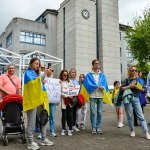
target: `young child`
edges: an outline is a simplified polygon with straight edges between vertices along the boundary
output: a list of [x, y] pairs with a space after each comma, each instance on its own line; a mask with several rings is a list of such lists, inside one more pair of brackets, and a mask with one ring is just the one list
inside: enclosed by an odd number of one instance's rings
[[[124, 127], [123, 120], [123, 102], [121, 102], [119, 106], [116, 107], [116, 114], [118, 123], [118, 127], [120, 128]], [[120, 86], [120, 82], [119, 81], [115, 81], [114, 84], [114, 89], [112, 95], [112, 101], [114, 99], [119, 91]]]

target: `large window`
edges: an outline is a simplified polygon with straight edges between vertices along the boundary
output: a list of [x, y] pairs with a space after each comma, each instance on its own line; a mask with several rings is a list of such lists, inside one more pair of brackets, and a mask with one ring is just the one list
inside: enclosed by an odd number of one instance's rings
[[42, 34], [38, 34], [34, 33], [21, 31], [20, 34], [20, 42], [28, 43], [32, 44], [41, 45], [46, 45], [46, 36]]
[[6, 48], [10, 46], [12, 43], [12, 33], [11, 33], [7, 36], [6, 41]]

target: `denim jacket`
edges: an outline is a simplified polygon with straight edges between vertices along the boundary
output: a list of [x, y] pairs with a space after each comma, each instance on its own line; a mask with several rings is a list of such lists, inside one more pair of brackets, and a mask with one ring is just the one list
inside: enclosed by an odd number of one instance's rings
[[125, 90], [123, 93], [123, 97], [122, 98], [124, 103], [130, 103], [128, 102], [133, 101], [134, 97], [134, 96], [131, 90], [129, 89]]

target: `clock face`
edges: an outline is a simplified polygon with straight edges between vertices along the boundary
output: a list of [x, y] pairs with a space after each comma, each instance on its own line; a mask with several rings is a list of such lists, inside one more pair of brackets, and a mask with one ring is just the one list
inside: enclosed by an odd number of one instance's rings
[[88, 19], [90, 16], [90, 14], [88, 10], [82, 10], [82, 16], [86, 19]]

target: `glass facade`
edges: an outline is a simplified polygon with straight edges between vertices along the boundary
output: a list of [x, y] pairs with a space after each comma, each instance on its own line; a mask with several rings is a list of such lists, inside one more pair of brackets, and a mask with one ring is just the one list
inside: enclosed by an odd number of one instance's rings
[[46, 36], [42, 34], [38, 34], [34, 33], [21, 31], [20, 34], [20, 42], [29, 43], [30, 44], [41, 45], [45, 46], [46, 44]]
[[12, 33], [11, 33], [7, 36], [6, 41], [6, 48], [8, 48], [12, 43]]

